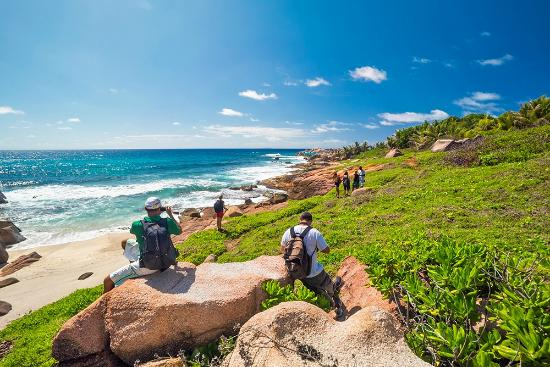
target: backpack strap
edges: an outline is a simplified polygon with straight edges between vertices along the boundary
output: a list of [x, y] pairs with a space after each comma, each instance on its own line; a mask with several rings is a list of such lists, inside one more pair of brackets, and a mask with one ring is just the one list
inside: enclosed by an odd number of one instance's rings
[[301, 232], [299, 236], [300, 236], [302, 240], [304, 239], [312, 228], [311, 226], [307, 226], [305, 230], [302, 232]]
[[290, 234], [292, 239], [296, 237], [296, 232], [295, 234], [294, 226], [290, 227]]

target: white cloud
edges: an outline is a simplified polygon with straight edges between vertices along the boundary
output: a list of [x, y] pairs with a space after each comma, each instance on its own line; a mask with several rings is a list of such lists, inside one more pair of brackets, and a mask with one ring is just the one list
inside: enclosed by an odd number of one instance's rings
[[491, 36], [491, 33], [487, 31], [484, 31], [479, 34], [483, 37], [487, 37]]
[[56, 128], [59, 130], [72, 130], [72, 127], [68, 126], [61, 126]]
[[304, 125], [304, 123], [303, 122], [299, 122], [285, 121], [286, 124], [291, 125]]
[[223, 137], [240, 136], [246, 138], [264, 138], [269, 141], [276, 141], [286, 139], [292, 139], [306, 136], [306, 131], [302, 129], [292, 128], [283, 128], [259, 126], [233, 126], [211, 125], [202, 129], [209, 135], [215, 135]]
[[432, 62], [432, 60], [427, 58], [425, 58], [413, 57], [413, 60], [412, 60], [414, 63], [427, 64], [431, 62]]
[[370, 66], [362, 66], [364, 67], [359, 67], [353, 70], [349, 70], [350, 76], [355, 80], [359, 80], [367, 82], [371, 81], [379, 85], [382, 81], [387, 80], [387, 75], [386, 71]]
[[249, 89], [241, 92], [239, 92], [239, 96], [249, 98], [260, 101], [271, 99], [276, 99], [278, 98], [276, 94], [274, 93], [266, 94], [262, 93], [258, 93], [257, 91]]
[[253, 117], [251, 117], [249, 118], [251, 122], [258, 122], [261, 120]]
[[477, 60], [478, 63], [483, 66], [491, 65], [492, 66], [498, 66], [502, 65], [506, 62], [513, 60], [513, 56], [509, 54], [505, 54], [505, 55], [499, 58], [481, 60]]
[[334, 132], [346, 131], [351, 130], [348, 128], [344, 126], [349, 126], [350, 124], [337, 121], [329, 121], [328, 123], [322, 124], [315, 126], [315, 128], [311, 130], [311, 132], [317, 134], [321, 133]]
[[81, 121], [78, 117], [73, 117], [75, 118], [71, 118], [67, 119], [67, 122], [76, 123], [82, 122]]
[[498, 100], [502, 97], [499, 94], [487, 92], [473, 92], [471, 98], [477, 101], [491, 101]]
[[0, 106], [0, 115], [7, 114], [24, 114], [24, 112], [19, 110], [16, 110], [9, 106]]
[[459, 106], [463, 109], [465, 113], [481, 112], [482, 113], [491, 113], [498, 112], [502, 110], [494, 101], [500, 100], [501, 96], [496, 93], [484, 92], [475, 92], [470, 94], [470, 95], [454, 101], [453, 103]]
[[138, 135], [126, 135], [121, 137], [117, 137], [117, 139], [123, 139], [144, 140], [153, 140], [172, 139], [187, 138], [191, 137], [189, 135], [181, 134], [140, 134]]
[[285, 80], [284, 82], [283, 80], [283, 85], [288, 86], [297, 86], [300, 84], [296, 81], [292, 80]]
[[451, 62], [447, 62], [443, 63], [444, 66], [448, 68], [454, 68], [455, 66], [455, 64]]
[[225, 116], [234, 117], [241, 117], [245, 115], [241, 112], [234, 110], [230, 108], [223, 108], [222, 110], [218, 112], [220, 114]]
[[382, 119], [379, 124], [385, 126], [390, 126], [397, 125], [405, 123], [415, 123], [427, 121], [441, 120], [446, 118], [450, 116], [446, 112], [441, 110], [436, 109], [429, 112], [431, 113], [418, 113], [414, 112], [394, 113], [381, 113], [377, 115]]
[[119, 92], [119, 90], [115, 88], [109, 88], [108, 91], [112, 94], [118, 94]]
[[379, 125], [373, 124], [360, 124], [360, 126], [361, 126], [368, 129], [375, 129], [379, 128]]
[[262, 85], [264, 87], [271, 87], [271, 84], [266, 82], [263, 82]]
[[326, 80], [325, 79], [320, 77], [315, 77], [317, 78], [305, 80], [307, 81], [304, 83], [309, 87], [318, 87], [323, 85], [328, 86], [329, 86], [332, 84]]
[[27, 138], [33, 139], [36, 138], [36, 135], [32, 134], [28, 134], [30, 135], [27, 135]]
[[181, 124], [182, 123], [175, 121], [177, 122], [172, 122], [172, 125], [177, 126]]

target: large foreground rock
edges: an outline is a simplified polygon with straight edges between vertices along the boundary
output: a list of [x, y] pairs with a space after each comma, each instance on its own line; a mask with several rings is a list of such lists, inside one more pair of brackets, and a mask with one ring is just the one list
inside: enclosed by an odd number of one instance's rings
[[430, 366], [415, 355], [406, 344], [394, 318], [386, 311], [373, 307], [362, 309], [343, 322], [337, 322], [316, 306], [303, 302], [286, 302], [253, 316], [240, 330], [235, 349], [224, 361], [223, 367], [260, 366], [264, 367], [327, 366], [403, 367]]
[[21, 233], [20, 229], [16, 226], [9, 220], [0, 220], [0, 245], [5, 247], [27, 240]]
[[69, 366], [71, 362], [90, 358], [109, 351], [131, 366], [138, 359], [145, 361], [152, 359], [153, 355], [176, 355], [179, 350], [190, 348], [213, 341], [223, 334], [228, 335], [235, 332], [235, 327], [243, 324], [259, 311], [260, 304], [266, 297], [260, 285], [265, 281], [271, 279], [287, 282], [287, 274], [282, 257], [263, 256], [249, 262], [221, 264], [207, 263], [197, 266], [189, 263], [180, 263], [177, 270], [171, 269], [145, 277], [128, 281], [102, 297], [63, 325], [53, 342], [53, 357]]

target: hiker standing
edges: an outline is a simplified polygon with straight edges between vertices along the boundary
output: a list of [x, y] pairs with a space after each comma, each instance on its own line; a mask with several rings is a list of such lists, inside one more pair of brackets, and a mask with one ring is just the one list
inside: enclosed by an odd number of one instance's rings
[[360, 166], [358, 171], [357, 172], [359, 176], [360, 183], [360, 187], [364, 187], [365, 177], [365, 172], [362, 167], [363, 166]]
[[350, 191], [350, 181], [349, 176], [347, 171], [346, 171], [343, 176], [342, 181], [343, 186], [345, 195], [348, 196]]
[[340, 189], [341, 179], [336, 171], [335, 173], [334, 171], [333, 179], [336, 191], [336, 197], [339, 198], [340, 198]]
[[[138, 250], [135, 254], [139, 254], [137, 259], [132, 254], [131, 262], [127, 265], [120, 268], [107, 276], [104, 280], [104, 293], [108, 292], [128, 279], [152, 274], [158, 271], [163, 271], [167, 269], [171, 266], [177, 264], [178, 251], [174, 246], [170, 236], [181, 234], [182, 230], [180, 225], [174, 218], [171, 207], [162, 208], [160, 199], [155, 197], [149, 197], [145, 203], [145, 209], [148, 215], [144, 219], [133, 222], [129, 233], [135, 234]], [[161, 217], [162, 210], [167, 212], [168, 218]], [[125, 252], [131, 248], [127, 242], [124, 247]]]
[[223, 195], [220, 195], [218, 199], [214, 204], [214, 209], [217, 222], [217, 229], [218, 231], [222, 231], [222, 220], [224, 215], [227, 210], [224, 203], [223, 199]]
[[354, 173], [353, 180], [353, 190], [355, 190], [359, 188], [360, 182], [359, 175], [357, 171]]
[[310, 212], [305, 212], [301, 214], [299, 224], [286, 230], [281, 241], [281, 250], [284, 255], [285, 263], [293, 281], [298, 279], [309, 289], [317, 294], [321, 294], [327, 296], [331, 302], [331, 306], [336, 309], [336, 314], [337, 318], [343, 317], [344, 312], [343, 306], [338, 296], [338, 292], [342, 284], [342, 279], [336, 276], [334, 283], [324, 269], [322, 264], [317, 261], [317, 250], [328, 254], [330, 249], [321, 233], [316, 229], [311, 226], [313, 218]]

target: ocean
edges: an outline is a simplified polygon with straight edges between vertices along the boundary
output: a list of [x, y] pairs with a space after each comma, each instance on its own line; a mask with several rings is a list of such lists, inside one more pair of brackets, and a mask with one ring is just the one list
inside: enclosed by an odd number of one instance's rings
[[267, 189], [261, 186], [252, 192], [229, 189], [230, 187], [256, 183], [261, 180], [291, 172], [294, 164], [303, 162], [303, 157], [295, 155], [299, 150], [273, 149], [192, 149], [186, 150], [96, 150], [74, 151], [0, 151], [0, 189], [7, 197], [9, 203], [0, 205], [0, 218], [6, 217], [12, 220], [22, 231], [27, 240], [13, 246], [17, 248], [27, 248], [90, 239], [109, 232], [127, 230], [131, 222], [144, 216], [143, 203], [148, 196], [159, 196], [165, 205], [172, 205], [177, 211], [186, 208], [211, 206], [221, 192], [227, 204], [242, 204], [247, 197], [256, 202], [264, 200]]

